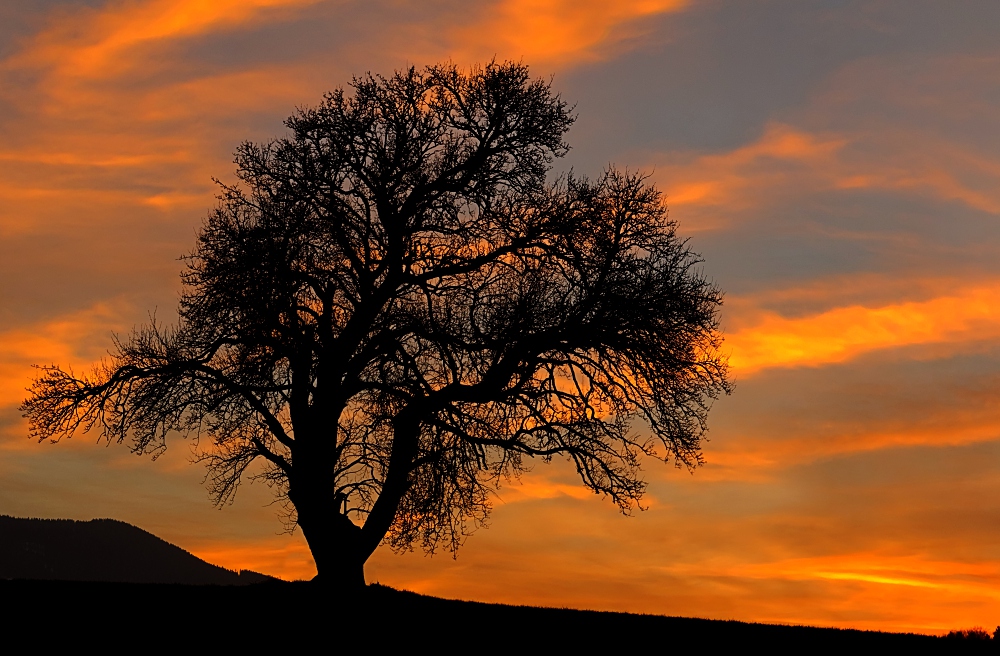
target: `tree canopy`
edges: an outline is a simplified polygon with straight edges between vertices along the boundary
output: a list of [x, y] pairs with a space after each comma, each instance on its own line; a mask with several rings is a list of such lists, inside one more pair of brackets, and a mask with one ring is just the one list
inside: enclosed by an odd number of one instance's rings
[[244, 143], [236, 153], [238, 183], [224, 186], [187, 259], [177, 325], [151, 323], [116, 341], [113, 356], [82, 378], [55, 366], [43, 367], [22, 408], [40, 441], [91, 429], [145, 453], [160, 453], [172, 432], [203, 437], [211, 492], [218, 503], [230, 499], [250, 466], [287, 501], [291, 520], [301, 527], [315, 559], [319, 579], [346, 586], [363, 584], [363, 564], [381, 542], [398, 549], [457, 547], [469, 529], [487, 518], [492, 490], [539, 459], [567, 458], [584, 484], [628, 512], [644, 493], [639, 461], [647, 456], [696, 467], [710, 402], [730, 387], [717, 324], [721, 293], [699, 270], [699, 259], [676, 233], [659, 192], [643, 175], [609, 168], [593, 180], [570, 173], [549, 179], [554, 160], [569, 151], [563, 137], [575, 119], [570, 106], [521, 64], [496, 62], [466, 70], [447, 64], [358, 78], [287, 119], [288, 135], [264, 144]]

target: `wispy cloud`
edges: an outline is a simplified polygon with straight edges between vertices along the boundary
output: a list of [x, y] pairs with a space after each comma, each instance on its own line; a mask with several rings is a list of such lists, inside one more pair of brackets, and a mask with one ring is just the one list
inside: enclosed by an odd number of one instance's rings
[[109, 302], [101, 302], [90, 308], [44, 321], [34, 325], [20, 327], [0, 333], [0, 407], [20, 404], [25, 396], [25, 390], [35, 374], [30, 365], [58, 364], [64, 367], [71, 367], [81, 374], [88, 371], [96, 360], [107, 353], [112, 332], [121, 327], [123, 317], [130, 313], [131, 307], [120, 299]]
[[1000, 413], [954, 411], [916, 419], [910, 423], [892, 422], [898, 425], [862, 427], [852, 426], [848, 420], [839, 425], [823, 425], [813, 434], [805, 432], [788, 435], [760, 435], [760, 431], [748, 430], [720, 446], [711, 442], [707, 448], [708, 467], [698, 474], [707, 480], [720, 481], [732, 480], [766, 482], [774, 482], [777, 473], [787, 468], [834, 457], [910, 447], [946, 447], [997, 441], [1000, 435], [996, 422], [1000, 417]]
[[146, 0], [133, 3], [109, 4], [97, 10], [84, 10], [59, 20], [35, 38], [34, 43], [11, 60], [7, 65], [24, 66], [51, 66], [62, 76], [82, 78], [105, 78], [119, 74], [140, 64], [141, 59], [134, 56], [134, 50], [145, 46], [253, 24], [267, 18], [269, 10], [294, 9], [314, 4], [322, 0], [215, 0], [211, 3], [200, 0]]
[[765, 313], [756, 325], [744, 328], [728, 336], [727, 341], [732, 351], [730, 364], [739, 375], [747, 376], [770, 367], [813, 367], [848, 361], [868, 352], [920, 344], [975, 342], [1000, 339], [1000, 307], [994, 302], [1000, 292], [1000, 283], [990, 281], [975, 284], [948, 295], [924, 300], [873, 307], [856, 305], [836, 308], [814, 315], [790, 318], [773, 313]]
[[663, 180], [670, 205], [676, 207], [693, 204], [725, 207], [732, 209], [743, 207], [767, 191], [779, 186], [798, 184], [802, 176], [814, 176], [817, 169], [828, 168], [849, 140], [842, 135], [828, 134], [814, 134], [788, 125], [772, 123], [758, 140], [729, 152], [718, 154], [688, 156], [674, 155], [675, 163], [657, 166], [657, 177]]
[[606, 2], [599, 0], [500, 0], [481, 13], [481, 19], [470, 25], [454, 25], [450, 33], [454, 58], [462, 60], [481, 60], [495, 55], [545, 66], [577, 65], [606, 57], [624, 42], [648, 31], [648, 22], [658, 16], [684, 10], [690, 3], [686, 0], [625, 0], [618, 2]]
[[952, 202], [990, 214], [1000, 214], [1000, 161], [953, 142], [910, 129], [884, 126], [873, 132], [810, 131], [790, 124], [771, 123], [756, 141], [723, 154], [678, 153], [651, 157], [649, 163], [676, 216], [700, 219], [682, 224], [689, 231], [726, 229], [743, 216], [817, 194], [835, 192], [846, 194], [867, 191]]

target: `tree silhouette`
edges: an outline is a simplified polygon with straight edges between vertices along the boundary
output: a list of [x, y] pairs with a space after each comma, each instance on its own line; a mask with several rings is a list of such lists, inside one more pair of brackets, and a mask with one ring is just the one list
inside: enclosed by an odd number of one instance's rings
[[39, 441], [93, 429], [140, 452], [159, 454], [172, 431], [204, 438], [210, 490], [218, 503], [230, 500], [251, 463], [260, 458], [266, 466], [247, 474], [263, 478], [285, 499], [314, 556], [319, 580], [344, 587], [364, 585], [363, 563], [383, 541], [395, 549], [457, 547], [465, 534], [488, 516], [492, 489], [524, 471], [532, 458], [568, 458], [586, 486], [629, 511], [644, 493], [639, 468], [642, 455], [696, 467], [710, 400], [730, 389], [716, 325], [721, 293], [696, 269], [699, 260], [676, 234], [657, 191], [643, 176], [610, 168], [594, 181], [571, 174], [547, 181], [553, 160], [569, 151], [562, 138], [574, 119], [566, 103], [520, 64], [494, 63], [467, 71], [447, 64], [358, 79], [287, 120], [291, 135], [265, 144], [244, 143], [236, 153], [239, 184], [225, 186], [187, 261], [177, 326], [165, 327], [155, 321], [116, 341], [113, 357], [82, 378], [56, 367], [43, 367], [22, 409]]

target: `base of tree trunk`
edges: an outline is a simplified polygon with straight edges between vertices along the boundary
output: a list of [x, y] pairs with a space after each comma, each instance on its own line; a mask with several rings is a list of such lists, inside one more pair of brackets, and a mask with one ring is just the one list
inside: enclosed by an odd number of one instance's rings
[[334, 590], [340, 590], [347, 591], [364, 589], [366, 586], [363, 565], [346, 568], [336, 573], [327, 572], [319, 573], [311, 579], [312, 583]]

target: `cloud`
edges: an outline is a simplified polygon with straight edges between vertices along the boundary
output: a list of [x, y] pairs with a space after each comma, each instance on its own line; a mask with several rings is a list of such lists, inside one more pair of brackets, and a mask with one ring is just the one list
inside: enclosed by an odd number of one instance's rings
[[501, 58], [522, 59], [537, 66], [574, 66], [604, 58], [609, 50], [645, 31], [643, 22], [661, 15], [682, 11], [690, 4], [687, 0], [623, 0], [619, 2], [606, 2], [599, 0], [500, 0], [482, 13], [482, 17], [471, 25], [454, 25], [450, 31], [453, 55], [458, 60], [483, 60], [498, 54]]
[[981, 415], [966, 417], [954, 412], [934, 417], [942, 421], [922, 426], [918, 420], [914, 424], [887, 428], [879, 426], [866, 430], [856, 430], [847, 419], [841, 425], [826, 425], [821, 432], [834, 434], [821, 436], [802, 433], [785, 436], [775, 435], [762, 436], [750, 431], [740, 434], [736, 440], [728, 439], [724, 445], [708, 444], [706, 459], [709, 466], [698, 472], [709, 480], [741, 480], [773, 483], [776, 472], [789, 467], [853, 453], [867, 453], [904, 447], [934, 446], [958, 446], [1000, 440], [1000, 427], [985, 420], [998, 420], [997, 412], [985, 417]]
[[748, 376], [770, 367], [813, 367], [848, 361], [868, 352], [921, 344], [975, 342], [1000, 339], [1000, 308], [995, 301], [1000, 291], [1000, 282], [986, 282], [958, 290], [951, 294], [925, 300], [885, 305], [880, 307], [851, 306], [834, 308], [821, 313], [803, 317], [789, 318], [766, 312], [755, 326], [746, 327], [726, 337], [731, 352], [730, 363], [737, 375]]
[[549, 480], [539, 473], [537, 472], [524, 476], [520, 481], [512, 481], [499, 489], [499, 503], [508, 504], [541, 499], [550, 499], [562, 497], [568, 497], [576, 499], [589, 499], [595, 497], [595, 493], [578, 482], [565, 483]]
[[790, 124], [771, 122], [756, 141], [722, 154], [680, 153], [648, 155], [646, 169], [653, 171], [671, 209], [687, 231], [722, 230], [746, 220], [756, 220], [770, 208], [788, 207], [820, 194], [839, 194], [844, 200], [861, 192], [879, 192], [903, 198], [912, 197], [952, 202], [980, 212], [1000, 216], [1000, 158], [975, 152], [973, 148], [912, 127], [881, 126], [868, 132], [814, 131]]
[[269, 10], [299, 8], [314, 4], [321, 0], [214, 0], [208, 3], [201, 0], [147, 0], [143, 2], [111, 4], [96, 11], [79, 12], [56, 23], [36, 37], [33, 45], [12, 59], [10, 64], [22, 66], [51, 66], [62, 76], [81, 78], [99, 78], [115, 76], [133, 68], [140, 62], [129, 55], [134, 49], [166, 41], [186, 38], [252, 24], [267, 19]]
[[925, 133], [916, 133], [903, 130], [889, 130], [882, 134], [858, 136], [854, 141], [857, 146], [864, 142], [877, 144], [885, 154], [893, 153], [881, 162], [867, 162], [860, 147], [841, 163], [834, 182], [835, 188], [843, 190], [878, 189], [907, 193], [961, 203], [970, 208], [995, 215], [1000, 214], [1000, 194], [995, 185], [1000, 179], [1000, 160], [981, 155], [968, 148]]
[[[904, 617], [897, 618], [896, 630], [918, 630], [923, 632], [944, 633], [955, 628], [968, 618], [965, 611], [949, 611], [946, 607], [959, 600], [979, 606], [980, 619], [1000, 602], [997, 586], [1000, 581], [1000, 571], [995, 563], [943, 561], [916, 554], [900, 554], [875, 552], [843, 553], [807, 558], [797, 558], [759, 563], [735, 563], [730, 568], [715, 563], [711, 568], [685, 572], [688, 576], [715, 577], [813, 583], [832, 582], [842, 595], [853, 587], [853, 595], [866, 596], [869, 606], [880, 597], [885, 604], [904, 603], [904, 612], [922, 617], [923, 621], [906, 625]], [[856, 627], [886, 626], [881, 620], [869, 623], [855, 619], [847, 625]], [[927, 611], [933, 607], [941, 614], [933, 618]], [[830, 620], [816, 617], [817, 624], [827, 624]], [[850, 607], [848, 600], [843, 598], [844, 610]], [[920, 599], [915, 604], [912, 596]]]
[[747, 202], [760, 196], [765, 191], [795, 182], [797, 178], [813, 175], [816, 170], [829, 166], [849, 141], [844, 136], [832, 134], [813, 134], [786, 124], [770, 123], [760, 138], [754, 142], [723, 154], [697, 155], [672, 155], [665, 164], [656, 163], [657, 178], [661, 180], [671, 207], [682, 207], [686, 205], [707, 205], [732, 209], [746, 206]]
[[134, 310], [120, 298], [110, 302], [101, 302], [87, 309], [40, 322], [34, 325], [19, 327], [0, 333], [0, 407], [20, 404], [26, 394], [25, 390], [34, 376], [33, 364], [45, 365], [52, 364], [73, 368], [79, 373], [88, 372], [95, 362], [107, 353], [112, 331], [121, 328], [123, 318]]

